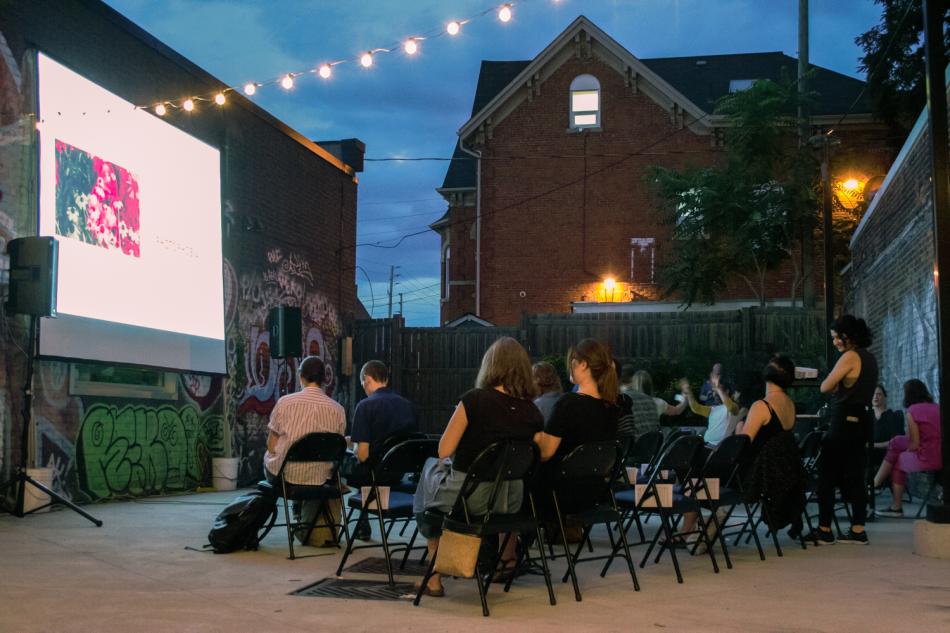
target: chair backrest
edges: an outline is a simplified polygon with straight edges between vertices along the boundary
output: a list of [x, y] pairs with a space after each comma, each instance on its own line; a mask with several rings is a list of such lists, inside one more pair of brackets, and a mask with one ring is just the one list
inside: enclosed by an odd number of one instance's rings
[[663, 434], [659, 431], [652, 431], [643, 434], [636, 440], [626, 458], [625, 463], [632, 464], [643, 465], [641, 464], [653, 465], [659, 456], [664, 443]]
[[820, 451], [823, 432], [815, 430], [808, 433], [801, 441], [799, 448], [803, 460], [814, 461], [818, 456]]
[[520, 441], [508, 440], [493, 443], [479, 453], [468, 468], [452, 513], [458, 517], [460, 511], [469, 521], [468, 500], [481, 483], [493, 484], [488, 497], [486, 520], [490, 515], [502, 482], [519, 480], [526, 481], [532, 474], [539, 460], [538, 447], [532, 441]]
[[438, 441], [429, 439], [408, 439], [394, 445], [384, 454], [375, 470], [379, 475], [400, 475], [420, 473], [427, 459], [431, 457], [438, 457]]
[[381, 463], [383, 457], [394, 447], [408, 440], [415, 439], [426, 439], [426, 435], [419, 433], [399, 433], [385, 438], [378, 442], [378, 446], [374, 444], [370, 444], [370, 465], [376, 465]]
[[569, 481], [573, 483], [586, 480], [601, 480], [605, 482], [612, 480], [619, 463], [618, 454], [619, 449], [617, 441], [597, 441], [583, 444], [577, 447], [567, 454], [556, 467], [554, 475], [556, 481]]
[[284, 465], [295, 462], [338, 462], [343, 459], [347, 448], [346, 440], [342, 435], [335, 433], [325, 433], [321, 432], [307, 434], [295, 441], [288, 450], [284, 461]]
[[728, 486], [736, 473], [743, 455], [751, 444], [750, 437], [741, 434], [725, 437], [709, 456], [702, 470], [702, 477], [707, 478], [719, 478], [721, 486]]
[[657, 464], [650, 478], [654, 479], [662, 471], [667, 470], [675, 472], [681, 481], [689, 477], [695, 465], [695, 456], [703, 445], [703, 437], [686, 433], [673, 440], [672, 443], [668, 442], [666, 447], [657, 461]]

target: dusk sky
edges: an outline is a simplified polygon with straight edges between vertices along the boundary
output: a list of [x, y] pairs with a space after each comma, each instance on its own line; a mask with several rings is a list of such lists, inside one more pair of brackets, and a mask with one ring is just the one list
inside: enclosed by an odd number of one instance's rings
[[[468, 119], [481, 60], [531, 60], [580, 14], [585, 15], [639, 58], [778, 51], [797, 56], [797, 0], [529, 0], [515, 3], [512, 20], [504, 25], [492, 13], [465, 25], [459, 35], [422, 41], [419, 53], [411, 58], [399, 51], [379, 56], [371, 69], [363, 69], [353, 59], [359, 52], [392, 45], [407, 37], [443, 28], [452, 19], [466, 19], [494, 6], [489, 0], [107, 0], [114, 8], [229, 85], [268, 80], [330, 61], [351, 60], [335, 67], [332, 79], [325, 81], [313, 75], [303, 76], [289, 93], [276, 85], [260, 89], [252, 99], [296, 130], [315, 140], [357, 137], [367, 144], [367, 158], [451, 157], [457, 131]], [[425, 229], [447, 209], [435, 189], [441, 185], [448, 163], [438, 161], [368, 162], [359, 176], [358, 243], [395, 244], [401, 236]], [[385, 316], [389, 265], [399, 266], [396, 293], [403, 292], [405, 317], [410, 325], [438, 326], [439, 237], [432, 232], [406, 239], [396, 248], [358, 247], [357, 263], [368, 273], [375, 301], [373, 316]], [[810, 62], [855, 77], [864, 78], [858, 70], [859, 49], [853, 39], [880, 21], [880, 7], [869, 0], [811, 0]], [[358, 269], [356, 282], [366, 309], [373, 308], [370, 285]]]

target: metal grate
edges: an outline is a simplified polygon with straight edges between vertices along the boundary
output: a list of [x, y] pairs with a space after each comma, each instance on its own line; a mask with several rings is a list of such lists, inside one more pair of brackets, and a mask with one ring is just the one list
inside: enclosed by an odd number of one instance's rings
[[[346, 568], [344, 572], [354, 573], [386, 575], [388, 573], [385, 558], [381, 557], [367, 557]], [[401, 557], [397, 557], [393, 562], [393, 572], [395, 576], [424, 576], [427, 568], [427, 563], [420, 563], [417, 557], [406, 562], [405, 568], [401, 569], [398, 567], [401, 561]]]
[[392, 587], [385, 581], [327, 578], [293, 592], [290, 595], [358, 600], [385, 600], [390, 601], [403, 599], [414, 594], [412, 583], [397, 583]]

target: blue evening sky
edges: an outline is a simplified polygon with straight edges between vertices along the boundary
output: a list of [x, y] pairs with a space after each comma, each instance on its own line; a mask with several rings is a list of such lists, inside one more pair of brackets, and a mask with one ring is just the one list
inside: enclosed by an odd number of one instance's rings
[[[109, 0], [111, 6], [224, 82], [233, 85], [273, 79], [285, 73], [313, 68], [324, 61], [351, 60], [336, 67], [329, 82], [312, 75], [300, 78], [291, 92], [275, 86], [260, 89], [253, 100], [295, 129], [316, 140], [358, 137], [367, 144], [367, 157], [450, 157], [456, 139], [455, 132], [468, 118], [481, 60], [532, 59], [578, 15], [583, 13], [639, 58], [775, 51], [797, 56], [797, 0], [528, 0], [514, 4], [514, 18], [504, 25], [491, 13], [464, 26], [457, 37], [439, 37], [421, 43], [420, 53], [411, 58], [399, 51], [377, 57], [373, 67], [365, 70], [352, 60], [361, 51], [390, 45], [409, 36], [439, 29], [450, 20], [469, 18], [494, 5], [489, 0]], [[393, 245], [403, 235], [423, 229], [445, 212], [446, 205], [434, 190], [442, 184], [447, 162], [369, 162], [359, 178], [358, 241]], [[390, 265], [399, 266], [396, 293], [404, 293], [404, 313], [410, 325], [438, 325], [439, 239], [434, 232], [406, 239], [397, 248], [358, 247], [357, 261], [372, 281], [357, 271], [359, 297], [376, 317], [386, 316], [386, 294]], [[881, 9], [870, 0], [811, 0], [810, 62], [859, 78], [857, 36], [878, 22]]]

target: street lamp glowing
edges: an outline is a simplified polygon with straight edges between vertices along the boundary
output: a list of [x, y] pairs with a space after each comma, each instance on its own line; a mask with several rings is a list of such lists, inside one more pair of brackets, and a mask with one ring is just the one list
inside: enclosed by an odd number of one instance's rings
[[616, 280], [612, 277], [606, 277], [603, 282], [605, 290], [611, 292], [615, 289], [616, 285]]
[[858, 179], [850, 178], [843, 182], [843, 188], [849, 191], [853, 191], [857, 190], [860, 186]]

